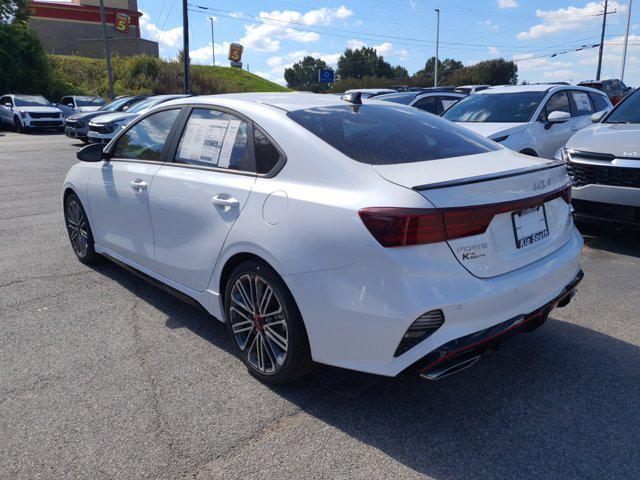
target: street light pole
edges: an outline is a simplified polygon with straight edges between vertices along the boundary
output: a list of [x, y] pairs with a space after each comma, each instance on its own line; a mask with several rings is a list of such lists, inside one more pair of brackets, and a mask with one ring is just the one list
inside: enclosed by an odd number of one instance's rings
[[215, 50], [214, 29], [214, 20], [216, 17], [211, 16], [207, 18], [210, 20], [211, 24], [211, 28], [212, 48], [212, 61], [214, 68], [215, 66]]
[[440, 9], [435, 9], [437, 16], [436, 42], [435, 66], [434, 69], [434, 87], [438, 87], [438, 74], [439, 52], [439, 38], [440, 16]]
[[104, 45], [106, 61], [106, 65], [109, 83], [109, 95], [111, 100], [115, 99], [114, 86], [114, 82], [111, 64], [110, 48], [107, 36], [106, 23], [105, 17], [104, 4], [103, 0], [100, 0], [99, 3], [101, 19], [103, 33]]
[[189, 46], [189, 32], [188, 11], [188, 7], [187, 0], [183, 0], [183, 52], [184, 74], [184, 90], [185, 94], [190, 94], [190, 69]]
[[621, 69], [620, 80], [623, 81], [624, 79], [625, 67], [626, 61], [628, 42], [631, 18], [632, 0], [629, 0], [627, 8], [628, 8], [626, 30], [625, 34], [623, 52]]
[[605, 32], [606, 28], [606, 23], [608, 12], [608, 0], [605, 0], [603, 20], [602, 24], [601, 37], [599, 49], [598, 65], [597, 68], [596, 80], [600, 80], [601, 76], [601, 72], [603, 53]]

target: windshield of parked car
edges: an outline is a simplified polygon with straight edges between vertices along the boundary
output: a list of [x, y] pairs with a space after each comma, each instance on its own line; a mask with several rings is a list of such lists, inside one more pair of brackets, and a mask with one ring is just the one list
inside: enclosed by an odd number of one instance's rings
[[640, 123], [640, 89], [637, 90], [624, 99], [606, 119], [604, 123]]
[[499, 93], [475, 94], [465, 97], [445, 112], [442, 116], [450, 121], [461, 122], [484, 122], [507, 123], [521, 123], [528, 122], [536, 109], [545, 96], [547, 92], [518, 92], [516, 93]]
[[414, 91], [409, 93], [389, 93], [380, 95], [376, 95], [374, 98], [377, 100], [381, 100], [408, 105], [413, 100], [414, 100], [417, 94]]
[[15, 107], [48, 107], [52, 106], [50, 102], [45, 98], [41, 96], [19, 96], [14, 97]]
[[121, 106], [125, 104], [131, 100], [130, 96], [124, 98], [118, 99], [106, 104], [99, 108], [100, 111], [105, 111], [114, 112], [119, 110]]
[[76, 97], [76, 105], [80, 107], [95, 107], [104, 105], [105, 101], [101, 98], [97, 97]]
[[163, 99], [153, 98], [149, 98], [138, 103], [128, 109], [126, 113], [139, 113], [163, 101]]
[[319, 107], [289, 112], [288, 117], [345, 155], [359, 162], [376, 165], [384, 165], [410, 163], [484, 153], [497, 150], [502, 147], [469, 130], [451, 123], [421, 110], [402, 106], [365, 104], [361, 105], [339, 105], [327, 107]]

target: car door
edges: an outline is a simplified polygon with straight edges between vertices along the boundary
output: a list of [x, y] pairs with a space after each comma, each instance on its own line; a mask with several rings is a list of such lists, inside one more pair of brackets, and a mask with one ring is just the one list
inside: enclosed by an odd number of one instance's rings
[[8, 123], [7, 120], [7, 108], [6, 104], [9, 103], [8, 97], [6, 96], [4, 97], [0, 97], [0, 123]]
[[572, 116], [570, 128], [571, 128], [572, 134], [592, 124], [591, 116], [596, 110], [589, 93], [585, 91], [573, 90], [568, 91], [572, 113]]
[[114, 145], [109, 146], [109, 160], [101, 162], [100, 166], [91, 172], [87, 191], [91, 210], [92, 226], [95, 242], [99, 245], [137, 265], [151, 269], [154, 267], [154, 252], [153, 235], [149, 214], [149, 195], [155, 174], [162, 165], [169, 145], [168, 139], [180, 111], [179, 106], [152, 113], [133, 125], [117, 138]]
[[9, 125], [13, 125], [13, 102], [10, 96], [4, 96], [0, 101], [0, 113], [2, 122]]
[[549, 158], [553, 158], [558, 149], [565, 145], [569, 138], [573, 135], [571, 119], [563, 123], [559, 123], [551, 124], [547, 122], [548, 115], [554, 111], [559, 111], [571, 114], [571, 109], [566, 89], [555, 93], [548, 99], [541, 112], [537, 121], [533, 122], [529, 125], [531, 135], [534, 139], [536, 152], [540, 157]]
[[233, 113], [206, 107], [195, 107], [184, 119], [184, 127], [180, 127], [181, 133], [176, 136], [171, 160], [162, 166], [156, 174], [150, 198], [150, 215], [155, 237], [156, 272], [194, 291], [204, 291], [208, 286], [213, 268], [230, 230], [243, 208], [255, 183], [256, 174], [252, 125], [249, 121]]
[[74, 113], [74, 102], [73, 97], [63, 97], [57, 105], [57, 106], [62, 112], [64, 117], [66, 117]]

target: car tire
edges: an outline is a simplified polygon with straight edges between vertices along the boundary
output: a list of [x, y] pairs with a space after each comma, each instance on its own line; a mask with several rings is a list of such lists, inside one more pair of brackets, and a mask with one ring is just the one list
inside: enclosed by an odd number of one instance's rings
[[25, 133], [25, 129], [22, 125], [21, 121], [16, 117], [14, 119], [14, 127], [16, 132], [19, 133]]
[[65, 197], [64, 206], [64, 211], [65, 223], [73, 251], [80, 262], [88, 265], [95, 264], [101, 257], [96, 253], [94, 247], [94, 241], [92, 233], [86, 213], [79, 199], [75, 193], [70, 193]]
[[64, 133], [65, 131], [65, 127], [57, 127], [56, 130], [59, 133]]
[[309, 372], [313, 367], [307, 333], [299, 310], [290, 292], [281, 277], [271, 268], [264, 263], [253, 260], [248, 260], [235, 267], [229, 276], [225, 290], [224, 302], [227, 328], [236, 353], [246, 366], [252, 376], [267, 384], [277, 385], [294, 382]]

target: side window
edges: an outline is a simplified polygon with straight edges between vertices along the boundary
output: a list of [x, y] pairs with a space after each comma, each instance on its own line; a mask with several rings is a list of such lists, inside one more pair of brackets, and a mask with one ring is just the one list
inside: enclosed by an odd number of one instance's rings
[[155, 113], [143, 119], [121, 136], [118, 141], [114, 151], [114, 157], [118, 158], [160, 161], [165, 143], [172, 126], [181, 109], [173, 109]]
[[579, 116], [590, 115], [595, 111], [590, 98], [587, 92], [576, 91], [572, 91], [568, 94], [571, 100], [572, 110], [572, 116], [577, 117]]
[[258, 127], [254, 127], [254, 145], [256, 164], [256, 169], [258, 174], [267, 174], [273, 169], [280, 159], [280, 153], [263, 132]]
[[60, 102], [61, 104], [66, 106], [73, 107], [73, 99], [70, 97], [64, 97]]
[[607, 102], [603, 96], [598, 94], [592, 93], [590, 93], [591, 98], [595, 106], [595, 111], [600, 111], [605, 110], [609, 108], [609, 106]]
[[442, 96], [444, 97], [440, 97], [442, 108], [441, 113], [447, 111], [447, 110], [461, 99], [460, 97], [448, 96]]
[[426, 111], [435, 115], [438, 115], [438, 106], [436, 97], [428, 97], [420, 99], [413, 105], [413, 107]]
[[204, 166], [251, 172], [255, 172], [251, 144], [249, 140], [250, 128], [248, 124], [240, 119], [230, 114], [216, 110], [199, 108], [193, 110], [188, 120], [181, 138], [175, 158], [175, 162]]
[[8, 97], [0, 97], [0, 107], [5, 107], [8, 102]]
[[546, 122], [549, 114], [555, 111], [565, 112], [570, 114], [571, 112], [569, 101], [566, 91], [560, 91], [551, 96], [551, 97], [547, 102], [545, 107], [540, 116], [540, 121]]

